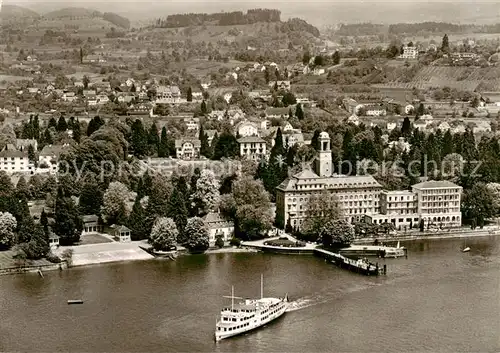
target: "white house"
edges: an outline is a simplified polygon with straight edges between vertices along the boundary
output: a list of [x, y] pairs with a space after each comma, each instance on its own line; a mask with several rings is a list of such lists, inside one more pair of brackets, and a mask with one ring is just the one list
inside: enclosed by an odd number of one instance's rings
[[176, 154], [177, 158], [186, 160], [198, 158], [200, 155], [201, 141], [198, 139], [175, 139]]
[[261, 138], [257, 136], [249, 136], [245, 137], [241, 137], [238, 141], [240, 148], [240, 156], [245, 157], [252, 160], [258, 161], [266, 156], [266, 142]]
[[30, 172], [31, 173], [34, 171], [32, 166], [29, 162], [29, 160], [27, 152], [20, 151], [16, 149], [14, 145], [8, 144], [0, 153], [0, 170], [2, 170], [9, 174], [17, 173], [21, 172], [22, 173]]
[[181, 97], [181, 93], [179, 87], [177, 86], [158, 86], [156, 92], [157, 100], [156, 98], [156, 103], [162, 104], [162, 103], [166, 104], [171, 103], [175, 103], [179, 102]]
[[68, 146], [66, 145], [46, 145], [42, 150], [39, 155], [38, 172], [48, 172], [52, 174], [56, 174], [58, 170], [58, 165], [59, 159], [64, 150], [67, 150]]
[[236, 134], [242, 137], [255, 136], [259, 136], [259, 128], [257, 124], [253, 122], [249, 121], [243, 121], [236, 125]]
[[403, 53], [400, 55], [399, 56], [400, 59], [411, 59], [409, 60], [416, 59], [418, 56], [418, 48], [414, 46], [404, 46], [403, 49]]
[[282, 90], [289, 91], [291, 88], [291, 82], [288, 80], [284, 81], [273, 81], [269, 82], [269, 87], [272, 88], [276, 86], [277, 86], [278, 90]]
[[226, 220], [218, 213], [208, 213], [203, 219], [205, 225], [209, 232], [209, 240], [210, 246], [214, 246], [219, 235], [224, 242], [228, 242], [233, 236], [234, 232], [234, 226], [233, 222]]
[[186, 118], [185, 117], [184, 122], [188, 131], [195, 131], [199, 130], [199, 118]]

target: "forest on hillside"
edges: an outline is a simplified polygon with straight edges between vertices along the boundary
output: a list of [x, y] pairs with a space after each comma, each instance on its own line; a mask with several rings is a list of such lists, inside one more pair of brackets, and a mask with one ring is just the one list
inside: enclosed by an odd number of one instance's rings
[[222, 26], [233, 25], [239, 25], [250, 24], [260, 22], [280, 22], [281, 13], [279, 10], [267, 9], [250, 9], [246, 14], [241, 11], [213, 13], [212, 14], [202, 13], [176, 14], [167, 16], [165, 19], [160, 18], [156, 20], [155, 25], [156, 27], [165, 28], [174, 28], [205, 25], [209, 23]]

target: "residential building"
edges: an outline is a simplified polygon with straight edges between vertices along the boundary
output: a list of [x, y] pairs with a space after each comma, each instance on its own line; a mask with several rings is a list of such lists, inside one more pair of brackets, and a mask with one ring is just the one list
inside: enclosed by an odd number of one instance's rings
[[179, 102], [181, 97], [181, 93], [179, 87], [177, 86], [158, 86], [157, 88], [156, 95], [157, 97], [156, 102], [160, 104], [163, 103], [175, 103]]
[[198, 131], [200, 127], [199, 118], [184, 118], [184, 122], [188, 131]]
[[236, 125], [235, 131], [236, 129], [236, 134], [242, 137], [255, 136], [259, 136], [259, 127], [256, 123], [249, 121], [243, 121]]
[[234, 231], [234, 223], [223, 218], [220, 213], [211, 212], [207, 214], [203, 219], [206, 227], [209, 233], [209, 240], [210, 246], [214, 246], [217, 238], [220, 235], [223, 241], [227, 242], [233, 237]]
[[373, 116], [384, 116], [388, 113], [387, 112], [386, 108], [382, 105], [378, 104], [360, 104], [355, 108], [356, 115]]
[[412, 192], [415, 194], [417, 202], [417, 212], [420, 218], [428, 225], [434, 225], [442, 227], [460, 227], [462, 215], [461, 212], [461, 199], [462, 187], [448, 181], [427, 181], [412, 186]]
[[39, 155], [39, 164], [38, 162], [40, 172], [48, 172], [52, 174], [56, 174], [58, 170], [58, 165], [59, 159], [64, 150], [68, 147], [64, 145], [46, 145], [42, 150]]
[[383, 190], [380, 194], [380, 214], [373, 215], [366, 218], [370, 222], [376, 224], [391, 223], [398, 229], [410, 229], [419, 225], [419, 217], [417, 211], [417, 202], [416, 195], [410, 191], [391, 191]]
[[105, 63], [106, 61], [106, 60], [103, 56], [99, 55], [88, 55], [82, 59], [84, 64], [93, 63]]
[[198, 158], [200, 155], [201, 141], [198, 139], [175, 139], [176, 154], [177, 158], [186, 160]]
[[416, 59], [418, 56], [418, 48], [414, 46], [404, 46], [403, 49], [403, 53], [400, 55], [399, 56], [400, 59], [410, 59], [408, 60]]
[[8, 144], [0, 153], [0, 170], [2, 170], [9, 174], [18, 173], [34, 173], [34, 167], [30, 164], [27, 152], [17, 150], [14, 145]]
[[105, 94], [99, 94], [97, 97], [97, 104], [102, 105], [104, 105], [110, 102], [109, 97]]
[[306, 168], [301, 172], [287, 179], [277, 187], [276, 205], [279, 218], [286, 224], [289, 218], [292, 226], [300, 228], [307, 216], [307, 206], [311, 195], [318, 195], [325, 190], [332, 194], [332, 201], [337, 202], [343, 210], [345, 216], [348, 221], [359, 221], [366, 215], [379, 214], [379, 197], [382, 186], [371, 176], [346, 176], [333, 174], [333, 168], [330, 145], [330, 137], [326, 132], [322, 132], [319, 138], [320, 152], [315, 164], [315, 172]]
[[278, 90], [282, 90], [289, 91], [291, 88], [291, 82], [287, 80], [288, 81], [273, 81], [269, 82], [269, 87], [272, 88], [277, 87]]
[[238, 141], [240, 148], [240, 156], [245, 157], [252, 160], [258, 161], [266, 157], [266, 142], [261, 138], [257, 136], [249, 136], [245, 137], [241, 137]]
[[271, 108], [267, 108], [265, 112], [266, 118], [267, 119], [277, 119], [281, 118], [288, 117], [289, 113], [289, 108], [283, 107], [284, 108], [279, 108], [269, 107]]

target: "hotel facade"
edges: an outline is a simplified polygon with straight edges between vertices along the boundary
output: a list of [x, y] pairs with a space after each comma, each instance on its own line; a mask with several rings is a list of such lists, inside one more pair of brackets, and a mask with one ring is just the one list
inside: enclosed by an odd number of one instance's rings
[[287, 179], [277, 187], [276, 199], [277, 215], [286, 225], [289, 219], [292, 227], [300, 228], [308, 214], [308, 202], [312, 196], [330, 197], [341, 208], [346, 219], [351, 223], [361, 221], [378, 224], [387, 223], [393, 223], [397, 229], [417, 228], [421, 220], [425, 221], [426, 226], [433, 225], [441, 227], [457, 227], [461, 225], [460, 199], [462, 188], [448, 181], [429, 181], [413, 185], [411, 191], [387, 191], [371, 176], [347, 176], [333, 174], [333, 167], [330, 146], [330, 137], [326, 132], [322, 132], [319, 137], [320, 151], [314, 167], [314, 171], [307, 169]]

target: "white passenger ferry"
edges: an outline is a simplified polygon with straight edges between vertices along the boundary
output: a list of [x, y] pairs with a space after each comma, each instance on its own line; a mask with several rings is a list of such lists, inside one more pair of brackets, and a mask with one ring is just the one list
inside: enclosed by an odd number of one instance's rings
[[263, 279], [261, 276], [261, 299], [247, 299], [236, 304], [234, 303], [234, 299], [242, 299], [244, 298], [234, 296], [234, 288], [233, 286], [231, 296], [224, 296], [232, 300], [231, 307], [222, 308], [220, 320], [216, 322], [215, 340], [218, 341], [249, 331], [264, 325], [276, 319], [285, 313], [287, 308], [288, 298], [286, 294], [284, 298], [263, 298]]

